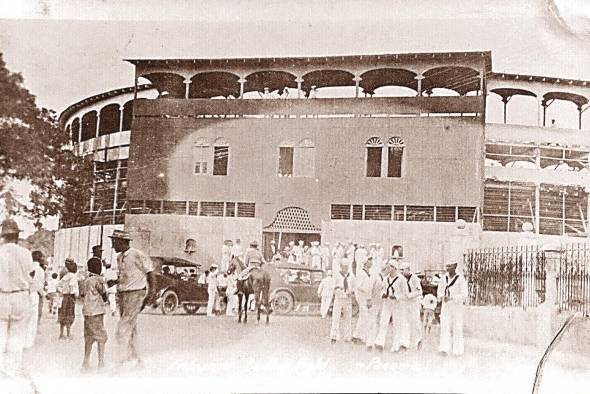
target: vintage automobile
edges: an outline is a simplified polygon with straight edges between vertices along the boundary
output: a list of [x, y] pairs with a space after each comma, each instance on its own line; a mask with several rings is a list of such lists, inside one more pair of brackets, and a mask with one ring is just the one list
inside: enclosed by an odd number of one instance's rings
[[[266, 268], [271, 276], [271, 299], [274, 312], [278, 314], [287, 314], [293, 311], [297, 307], [304, 304], [318, 306], [320, 301], [317, 293], [319, 285], [323, 277], [323, 272], [322, 270], [290, 263], [281, 262], [277, 264], [268, 264]], [[358, 314], [358, 305], [353, 301], [353, 315]]]
[[206, 306], [208, 299], [207, 286], [204, 284], [198, 284], [197, 280], [200, 274], [200, 265], [196, 263], [180, 258], [174, 257], [150, 256], [157, 274], [156, 277], [156, 283], [158, 298], [155, 305], [159, 305], [163, 314], [171, 314], [181, 305], [187, 314], [195, 314], [201, 306]]

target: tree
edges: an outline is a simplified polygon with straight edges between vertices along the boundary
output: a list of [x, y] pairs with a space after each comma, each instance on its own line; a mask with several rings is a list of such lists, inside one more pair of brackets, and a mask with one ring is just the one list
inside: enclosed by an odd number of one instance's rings
[[[63, 221], [71, 221], [82, 215], [90, 198], [92, 182], [92, 159], [77, 156], [73, 151], [69, 137], [59, 126], [54, 111], [37, 107], [34, 96], [26, 89], [21, 74], [9, 72], [0, 52], [0, 130], [0, 198], [8, 215], [22, 214], [31, 218], [36, 219], [46, 216], [60, 214]], [[14, 185], [15, 181], [27, 181], [31, 184], [30, 203], [22, 203], [15, 198]]]

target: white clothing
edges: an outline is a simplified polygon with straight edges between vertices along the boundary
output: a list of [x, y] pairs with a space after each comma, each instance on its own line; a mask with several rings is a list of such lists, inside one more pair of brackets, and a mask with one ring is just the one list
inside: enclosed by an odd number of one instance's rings
[[364, 247], [360, 247], [356, 250], [355, 255], [355, 259], [357, 263], [357, 267], [362, 267], [363, 263], [367, 260], [369, 255], [367, 250]]
[[208, 292], [207, 312], [207, 316], [214, 316], [213, 312], [216, 304], [217, 298], [217, 271], [209, 274], [207, 278]]
[[234, 257], [242, 258], [243, 252], [243, 250], [241, 244], [237, 244], [237, 243], [233, 245], [231, 249], [231, 255]]
[[321, 269], [322, 265], [322, 260], [320, 248], [316, 246], [311, 246], [311, 247], [308, 251], [311, 257], [311, 267], [317, 269]]
[[379, 331], [375, 341], [376, 345], [384, 347], [390, 320], [393, 317], [393, 341], [391, 350], [395, 352], [403, 346], [409, 348], [409, 327], [407, 321], [405, 303], [409, 294], [408, 290], [407, 281], [401, 273], [393, 277], [388, 276], [384, 278], [384, 289], [382, 294], [386, 296], [383, 301], [379, 326]]
[[420, 302], [420, 303], [424, 309], [432, 310], [433, 312], [436, 308], [437, 304], [437, 299], [434, 295], [430, 294], [426, 294], [423, 298]]
[[27, 329], [25, 342], [24, 344], [24, 348], [28, 349], [32, 348], [35, 342], [37, 332], [38, 324], [38, 316], [39, 296], [37, 292], [31, 291], [30, 296], [31, 306], [31, 310], [32, 310]]
[[[439, 351], [449, 353], [456, 355], [462, 355], [464, 351], [463, 322], [464, 304], [468, 296], [468, 290], [467, 283], [463, 275], [457, 273], [453, 278], [449, 278], [449, 274], [444, 275], [441, 279], [438, 286], [437, 293], [438, 299], [443, 301], [441, 312], [440, 340]], [[443, 299], [447, 297], [446, 301]]]
[[202, 285], [207, 284], [207, 277], [204, 272], [199, 277], [197, 281], [197, 283]]
[[326, 318], [333, 297], [334, 291], [334, 280], [332, 276], [328, 276], [323, 278], [319, 285], [318, 290], [318, 295], [321, 299], [320, 310], [322, 318]]
[[360, 339], [365, 342], [367, 337], [368, 317], [369, 312], [368, 303], [368, 299], [370, 298], [372, 287], [372, 281], [370, 273], [363, 269], [357, 271], [357, 274], [355, 282], [355, 294], [359, 310], [358, 320], [352, 337]]
[[47, 293], [53, 293], [57, 292], [57, 285], [59, 280], [58, 279], [50, 278], [47, 281]]
[[371, 274], [371, 290], [369, 298], [369, 303], [366, 330], [366, 343], [367, 347], [373, 347], [378, 333], [379, 321], [379, 313], [381, 312], [382, 304], [382, 300], [381, 296], [383, 291], [383, 277], [379, 274], [375, 275]]
[[[339, 271], [334, 274], [334, 304], [332, 314], [332, 318], [330, 336], [331, 339], [338, 340], [343, 337], [346, 341], [351, 340], [352, 334], [352, 299], [354, 292], [354, 281], [351, 274], [342, 275]], [[343, 318], [343, 327], [342, 331], [340, 330], [341, 318]]]
[[232, 248], [224, 244], [222, 247], [220, 266], [220, 270], [221, 272], [225, 272], [228, 270], [230, 261], [231, 260]]
[[422, 324], [420, 314], [420, 303], [422, 296], [422, 289], [420, 281], [417, 275], [413, 274], [408, 278], [408, 291], [409, 289], [408, 299], [405, 303], [407, 308], [406, 315], [407, 316], [410, 333], [410, 346], [417, 348], [418, 344], [422, 341], [423, 336], [422, 329]]

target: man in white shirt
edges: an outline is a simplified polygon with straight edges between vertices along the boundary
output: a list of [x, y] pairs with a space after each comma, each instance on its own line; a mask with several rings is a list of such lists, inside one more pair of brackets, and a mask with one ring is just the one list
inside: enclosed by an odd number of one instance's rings
[[422, 344], [422, 325], [420, 317], [420, 301], [422, 298], [422, 289], [420, 280], [417, 275], [413, 274], [411, 271], [409, 262], [403, 261], [400, 266], [402, 273], [408, 282], [408, 298], [405, 303], [407, 308], [406, 313], [410, 335], [410, 347], [413, 348], [420, 349]]
[[240, 239], [236, 239], [232, 247], [231, 245], [231, 250], [232, 258], [236, 258], [243, 259], [243, 251]]
[[207, 309], [206, 309], [208, 318], [215, 316], [214, 311], [217, 299], [217, 277], [218, 273], [217, 268], [218, 268], [216, 264], [212, 264], [209, 270], [209, 274], [206, 279], [208, 288], [208, 296]]
[[368, 301], [370, 297], [372, 287], [370, 270], [372, 265], [372, 259], [369, 258], [364, 261], [362, 269], [357, 271], [355, 283], [355, 294], [359, 310], [357, 323], [352, 338], [353, 342], [358, 344], [366, 342], [367, 336], [368, 312]]
[[[354, 295], [354, 284], [353, 278], [349, 271], [350, 262], [347, 258], [340, 261], [340, 271], [334, 275], [334, 304], [332, 314], [332, 318], [330, 336], [332, 344], [343, 337], [346, 342], [350, 342], [352, 338], [352, 298]], [[340, 329], [341, 317], [343, 320], [343, 325], [342, 336]]]
[[20, 375], [23, 371], [22, 356], [27, 334], [27, 327], [32, 316], [30, 292], [31, 282], [31, 274], [35, 268], [30, 252], [18, 244], [19, 235], [21, 231], [15, 221], [11, 219], [7, 219], [2, 222], [0, 236], [0, 369], [9, 376]]
[[447, 272], [441, 279], [438, 285], [437, 294], [438, 300], [442, 302], [441, 315], [440, 342], [439, 351], [444, 355], [451, 353], [457, 356], [461, 356], [464, 352], [463, 321], [464, 305], [468, 296], [468, 290], [467, 283], [463, 275], [456, 272], [457, 266], [457, 262], [453, 261], [449, 261], [446, 266]]
[[405, 314], [405, 307], [402, 303], [408, 298], [408, 291], [407, 280], [398, 270], [397, 260], [391, 259], [388, 263], [384, 280], [384, 290], [382, 295], [383, 303], [380, 319], [378, 336], [375, 341], [376, 347], [379, 351], [383, 351], [389, 326], [389, 322], [393, 317], [393, 342], [391, 351], [396, 352], [401, 349], [406, 350], [409, 346], [409, 335], [407, 321]]
[[45, 272], [41, 266], [44, 259], [43, 253], [39, 251], [33, 251], [32, 254], [34, 265], [33, 275], [30, 289], [31, 293], [30, 294], [32, 313], [28, 326], [26, 343], [25, 344], [25, 348], [29, 349], [34, 345], [41, 314], [38, 309], [42, 306], [42, 301], [44, 296], [45, 276]]
[[329, 308], [331, 304], [334, 293], [334, 279], [332, 275], [332, 271], [328, 270], [325, 277], [321, 281], [318, 288], [318, 296], [321, 298], [320, 311], [322, 318], [326, 318]]
[[368, 315], [366, 334], [366, 347], [368, 351], [372, 351], [377, 337], [379, 325], [379, 313], [381, 312], [383, 301], [382, 296], [384, 289], [384, 278], [381, 272], [375, 273], [371, 273], [370, 284], [371, 284], [369, 297], [367, 301]]

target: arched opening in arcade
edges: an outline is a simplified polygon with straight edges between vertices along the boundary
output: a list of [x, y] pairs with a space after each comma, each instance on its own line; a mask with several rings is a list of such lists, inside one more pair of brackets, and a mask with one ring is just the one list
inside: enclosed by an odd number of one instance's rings
[[157, 72], [144, 75], [141, 76], [150, 82], [159, 93], [158, 98], [169, 98], [176, 99], [185, 98], [185, 93], [186, 89], [183, 76], [173, 73]]
[[468, 92], [477, 91], [481, 96], [481, 77], [478, 71], [468, 67], [452, 66], [447, 66], [430, 69], [424, 72], [422, 76], [421, 85], [420, 89], [425, 96], [451, 96], [464, 95]]
[[364, 72], [361, 76], [360, 86], [365, 97], [414, 97], [417, 95], [418, 81], [416, 77], [417, 74], [409, 70], [393, 68], [382, 68]]
[[524, 125], [535, 126], [538, 124], [538, 110], [537, 95], [530, 91], [522, 89], [512, 88], [499, 88], [490, 90], [491, 94], [487, 103], [487, 120], [491, 123], [498, 123]]
[[352, 98], [357, 97], [359, 90], [356, 85], [354, 74], [348, 71], [331, 69], [317, 70], [308, 73], [303, 76], [302, 90], [307, 98]]
[[588, 108], [588, 98], [578, 94], [555, 91], [544, 94], [542, 102], [543, 112], [543, 126], [548, 127], [574, 129], [583, 129], [583, 114]]
[[114, 104], [110, 104], [102, 108], [100, 111], [99, 136], [101, 136], [113, 133], [118, 132], [120, 128], [120, 119], [121, 113], [119, 104], [115, 103]]
[[212, 72], [205, 72], [194, 75], [191, 79], [189, 90], [189, 98], [194, 99], [217, 98], [238, 98], [240, 94], [240, 90], [239, 77], [233, 73], [218, 71]]
[[244, 98], [257, 99], [282, 99], [303, 97], [302, 92], [298, 92], [298, 85], [296, 81], [296, 76], [290, 73], [283, 71], [269, 70], [253, 72], [245, 77], [244, 90]]

